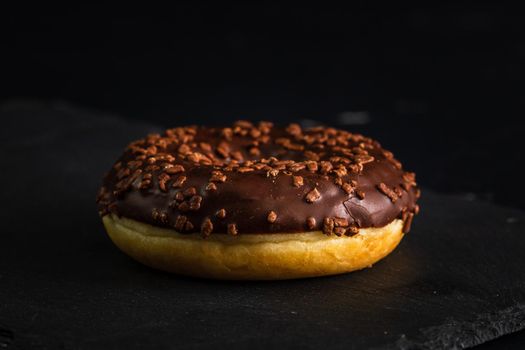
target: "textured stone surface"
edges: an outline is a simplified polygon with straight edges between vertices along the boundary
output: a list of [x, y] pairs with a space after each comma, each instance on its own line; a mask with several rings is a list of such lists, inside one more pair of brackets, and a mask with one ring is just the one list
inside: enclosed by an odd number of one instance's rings
[[[310, 348], [444, 348], [472, 346], [525, 327], [525, 213], [488, 204], [423, 191], [420, 214], [415, 221], [412, 231], [393, 254], [370, 269], [342, 276], [279, 282], [231, 282], [190, 279], [155, 271], [140, 265], [118, 251], [105, 235], [96, 211], [94, 199], [102, 175], [129, 140], [155, 130], [153, 126], [127, 123], [115, 118], [99, 118], [92, 114], [63, 108], [32, 108], [1, 111], [2, 120], [8, 120], [0, 132], [2, 143], [2, 195], [0, 261], [0, 347], [15, 348], [43, 347], [50, 348], [179, 348], [187, 345], [197, 348], [294, 346]], [[23, 129], [17, 128], [24, 119], [31, 120]]]

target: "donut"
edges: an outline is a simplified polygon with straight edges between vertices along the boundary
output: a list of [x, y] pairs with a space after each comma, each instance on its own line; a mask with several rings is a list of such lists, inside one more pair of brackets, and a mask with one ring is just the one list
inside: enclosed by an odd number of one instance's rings
[[156, 269], [196, 277], [237, 280], [267, 280], [300, 278], [340, 274], [369, 267], [393, 251], [410, 228], [419, 207], [416, 203], [421, 194], [413, 172], [404, 171], [400, 162], [376, 141], [363, 135], [329, 127], [313, 127], [304, 129], [295, 122], [285, 127], [278, 127], [269, 122], [254, 123], [240, 120], [227, 127], [186, 126], [168, 129], [162, 134], [151, 134], [142, 139], [130, 143], [105, 176], [97, 198], [99, 213], [108, 235], [118, 248], [139, 262]]

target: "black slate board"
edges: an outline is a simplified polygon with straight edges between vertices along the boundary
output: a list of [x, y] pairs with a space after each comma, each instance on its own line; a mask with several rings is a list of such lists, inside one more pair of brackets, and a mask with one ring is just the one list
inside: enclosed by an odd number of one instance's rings
[[[371, 269], [340, 276], [280, 282], [234, 282], [199, 280], [159, 272], [140, 265], [118, 251], [106, 236], [96, 212], [94, 198], [101, 176], [128, 141], [156, 129], [150, 125], [125, 122], [117, 118], [103, 117], [63, 107], [4, 108], [0, 113], [5, 123], [0, 134], [3, 147], [0, 153], [4, 165], [0, 177], [4, 207], [0, 214], [0, 348], [75, 348], [201, 348], [234, 347], [267, 348], [273, 346], [309, 348], [447, 348], [472, 346], [525, 327], [525, 213], [488, 204], [423, 191], [422, 210], [409, 234], [394, 253]], [[21, 129], [23, 120], [32, 120]]]

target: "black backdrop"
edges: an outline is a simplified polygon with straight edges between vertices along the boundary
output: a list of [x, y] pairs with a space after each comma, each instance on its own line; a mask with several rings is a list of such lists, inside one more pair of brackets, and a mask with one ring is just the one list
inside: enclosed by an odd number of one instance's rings
[[144, 119], [170, 126], [186, 123], [220, 123], [239, 118], [284, 121], [303, 118], [331, 124], [356, 124], [347, 127], [378, 138], [419, 174], [420, 183], [446, 192], [469, 193], [499, 202], [525, 208], [522, 198], [525, 193], [520, 187], [521, 139], [524, 134], [520, 121], [525, 110], [523, 95], [525, 48], [524, 14], [515, 8], [485, 4], [473, 6], [457, 5], [444, 7], [348, 8], [262, 2], [215, 3], [178, 2], [170, 9], [155, 9], [92, 8], [1, 11], [2, 23], [0, 97], [3, 102], [30, 98], [42, 100], [64, 101], [132, 118]]
[[260, 2], [193, 2], [177, 2], [169, 9], [82, 8], [78, 9], [5, 9], [0, 12], [1, 31], [0, 52], [0, 101], [3, 106], [24, 105], [36, 101], [53, 104], [73, 104], [126, 118], [147, 120], [166, 126], [194, 123], [222, 124], [235, 119], [268, 119], [278, 122], [299, 120], [307, 124], [322, 123], [340, 126], [376, 137], [409, 168], [417, 172], [420, 184], [441, 192], [456, 193], [525, 209], [521, 169], [524, 131], [521, 120], [525, 110], [524, 90], [525, 62], [525, 15], [517, 9], [498, 4], [458, 5], [427, 8], [413, 6], [344, 8], [315, 5]]

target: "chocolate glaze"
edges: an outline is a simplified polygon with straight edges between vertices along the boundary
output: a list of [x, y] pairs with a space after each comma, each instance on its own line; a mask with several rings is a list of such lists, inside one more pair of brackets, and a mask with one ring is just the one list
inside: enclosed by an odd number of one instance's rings
[[[403, 171], [399, 162], [375, 141], [360, 135], [330, 128], [317, 128], [301, 130], [297, 124], [285, 128], [273, 128], [270, 122], [254, 126], [247, 122], [238, 122], [231, 128], [190, 127], [171, 129], [163, 135], [151, 135], [130, 145], [105, 177], [97, 200], [101, 216], [110, 213], [162, 227], [177, 228], [179, 232], [198, 232], [207, 217], [211, 220], [213, 233], [227, 233], [229, 224], [235, 224], [235, 234], [276, 233], [291, 233], [309, 231], [306, 218], [315, 217], [315, 230], [323, 230], [329, 234], [334, 232], [329, 218], [344, 218], [352, 229], [345, 232], [355, 233], [357, 228], [382, 227], [396, 218], [406, 219], [419, 209], [415, 203], [420, 194], [412, 174]], [[330, 162], [334, 169], [300, 169], [306, 160], [318, 157], [320, 161]], [[213, 170], [226, 176], [225, 182], [215, 181], [215, 189], [207, 190]], [[185, 198], [188, 203], [199, 202], [195, 211], [179, 205], [184, 191], [195, 199]], [[183, 165], [183, 172], [167, 176], [165, 169], [178, 164]], [[305, 198], [315, 188], [321, 196], [310, 203]], [[181, 175], [187, 179], [179, 189], [171, 186]], [[221, 142], [227, 142], [228, 154], [216, 150]], [[303, 184], [298, 187], [294, 186], [293, 176], [302, 176]], [[381, 184], [393, 192], [387, 195], [377, 187]], [[294, 160], [284, 168], [277, 161]], [[341, 183], [351, 184], [351, 191], [344, 191]], [[278, 217], [272, 222], [268, 218], [272, 210]], [[334, 170], [338, 164], [343, 164], [342, 174]], [[194, 158], [195, 152], [203, 153], [205, 159]], [[249, 169], [244, 172], [237, 170], [244, 166]], [[279, 173], [270, 170], [281, 167]], [[223, 208], [226, 213], [217, 214]], [[179, 147], [184, 144], [190, 149]], [[182, 226], [181, 221], [189, 222]], [[191, 193], [194, 186], [196, 193]]]

